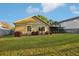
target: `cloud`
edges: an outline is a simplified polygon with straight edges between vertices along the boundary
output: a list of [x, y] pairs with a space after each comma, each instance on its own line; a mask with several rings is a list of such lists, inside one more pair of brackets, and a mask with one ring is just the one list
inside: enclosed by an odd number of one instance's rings
[[53, 11], [57, 8], [65, 5], [64, 3], [43, 3], [41, 4], [42, 8], [42, 12], [46, 13], [52, 11]]
[[34, 8], [31, 6], [29, 6], [26, 10], [27, 13], [30, 14], [35, 14], [40, 12], [40, 9], [38, 8]]
[[28, 6], [28, 9], [27, 7], [26, 11], [28, 14], [32, 14], [43, 13], [47, 13], [55, 10], [59, 7], [61, 7], [65, 5], [64, 3], [41, 3], [41, 8], [42, 8], [41, 10], [38, 5], [38, 8], [34, 8], [32, 5]]
[[72, 5], [74, 6], [70, 6], [70, 11], [75, 14], [79, 15], [79, 9], [77, 8], [75, 7], [77, 6]]

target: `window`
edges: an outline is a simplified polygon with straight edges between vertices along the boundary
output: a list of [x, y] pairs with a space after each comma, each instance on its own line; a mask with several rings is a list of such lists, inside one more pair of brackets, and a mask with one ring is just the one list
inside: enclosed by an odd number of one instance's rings
[[27, 31], [31, 31], [31, 26], [27, 26]]
[[39, 31], [45, 31], [45, 27], [39, 27]]

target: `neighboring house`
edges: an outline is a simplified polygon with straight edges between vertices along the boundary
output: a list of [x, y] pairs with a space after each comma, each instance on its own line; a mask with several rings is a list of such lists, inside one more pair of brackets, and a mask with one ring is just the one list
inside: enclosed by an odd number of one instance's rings
[[74, 33], [79, 33], [79, 16], [77, 17], [71, 18], [60, 22], [59, 25], [64, 28], [65, 32]]
[[11, 29], [10, 25], [4, 22], [0, 21], [0, 36], [7, 35], [9, 35], [11, 33]]
[[9, 24], [5, 22], [1, 21], [0, 20], [0, 25], [2, 28], [11, 29], [12, 26]]
[[46, 19], [46, 22], [45, 19], [42, 18], [37, 16], [33, 16], [31, 17], [22, 19], [14, 22], [15, 26], [15, 31], [23, 32], [21, 33], [24, 34], [31, 34], [33, 32], [37, 32], [37, 30], [40, 34], [42, 31], [43, 35], [45, 32], [49, 32], [49, 26]]

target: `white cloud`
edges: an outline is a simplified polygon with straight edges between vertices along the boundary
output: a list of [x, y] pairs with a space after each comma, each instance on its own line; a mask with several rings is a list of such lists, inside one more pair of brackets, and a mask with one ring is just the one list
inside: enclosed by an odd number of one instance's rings
[[70, 6], [70, 11], [75, 14], [79, 15], [79, 9], [74, 6]]
[[42, 3], [41, 5], [43, 9], [42, 12], [46, 13], [52, 11], [53, 11], [57, 8], [65, 5], [64, 3]]
[[39, 8], [34, 8], [31, 6], [29, 6], [26, 10], [27, 13], [31, 14], [35, 14], [40, 12]]
[[40, 12], [46, 13], [56, 10], [56, 8], [61, 7], [65, 5], [64, 3], [41, 3], [41, 8], [42, 8], [41, 10], [38, 5], [38, 8], [35, 8], [32, 6], [31, 5], [27, 7], [29, 8], [26, 9], [26, 11], [28, 14], [33, 14], [42, 13]]

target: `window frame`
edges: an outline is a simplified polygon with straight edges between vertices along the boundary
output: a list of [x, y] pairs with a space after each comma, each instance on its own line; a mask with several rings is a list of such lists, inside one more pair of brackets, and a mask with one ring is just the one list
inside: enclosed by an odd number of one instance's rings
[[32, 31], [32, 27], [28, 25], [27, 27], [27, 31]]

